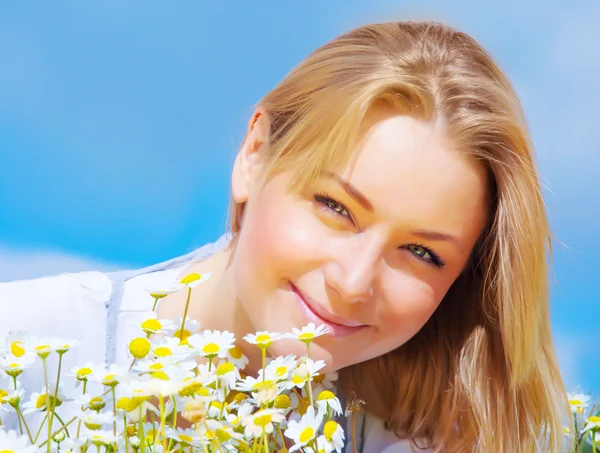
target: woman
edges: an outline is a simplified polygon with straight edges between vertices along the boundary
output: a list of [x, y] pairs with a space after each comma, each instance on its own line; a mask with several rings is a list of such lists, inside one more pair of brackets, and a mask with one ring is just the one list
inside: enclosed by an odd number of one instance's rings
[[[367, 419], [362, 451], [407, 451], [412, 443], [435, 452], [560, 452], [567, 401], [554, 353], [549, 320], [547, 252], [550, 247], [548, 224], [523, 113], [513, 88], [488, 54], [472, 38], [440, 24], [424, 22], [397, 22], [364, 26], [339, 37], [314, 52], [258, 103], [233, 168], [231, 189], [233, 201], [231, 234], [189, 255], [132, 273], [61, 276], [41, 281], [7, 285], [13, 301], [56, 292], [58, 278], [71, 287], [70, 294], [87, 292], [97, 312], [108, 305], [107, 327], [89, 323], [89, 310], [80, 309], [81, 297], [75, 297], [70, 318], [85, 322], [86, 330], [106, 331], [107, 360], [125, 361], [124, 344], [138, 311], [148, 309], [142, 288], [192, 272], [212, 272], [212, 278], [195, 290], [189, 314], [206, 328], [233, 331], [237, 338], [257, 330], [286, 331], [312, 320], [329, 326], [334, 334], [318, 340], [310, 354], [340, 373], [340, 385], [346, 394], [353, 392], [366, 403]], [[159, 317], [173, 318], [181, 314], [185, 296], [181, 291], [162, 300]], [[293, 342], [274, 343], [271, 355], [303, 354]], [[18, 313], [3, 323], [12, 329], [32, 320]], [[244, 348], [254, 370], [259, 360], [252, 348]]]

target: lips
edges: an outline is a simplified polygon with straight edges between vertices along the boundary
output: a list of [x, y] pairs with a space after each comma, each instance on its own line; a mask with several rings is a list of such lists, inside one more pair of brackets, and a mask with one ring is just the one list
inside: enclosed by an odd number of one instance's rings
[[353, 334], [367, 327], [367, 325], [344, 319], [325, 310], [317, 303], [304, 294], [290, 282], [291, 288], [295, 295], [298, 306], [308, 320], [317, 324], [323, 324], [330, 328], [330, 334], [336, 337], [345, 337]]

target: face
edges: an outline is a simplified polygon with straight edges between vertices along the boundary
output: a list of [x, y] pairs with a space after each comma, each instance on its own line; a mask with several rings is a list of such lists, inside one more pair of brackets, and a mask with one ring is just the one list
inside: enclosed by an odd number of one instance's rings
[[[483, 166], [452, 147], [437, 126], [377, 106], [372, 108], [367, 117], [361, 140], [345, 172], [330, 172], [299, 193], [289, 191], [292, 171], [277, 174], [261, 187], [256, 180], [262, 169], [258, 157], [265, 117], [255, 114], [248, 139], [237, 158], [232, 179], [232, 190], [237, 202], [246, 202], [242, 226], [232, 265], [237, 296], [257, 331], [288, 332], [312, 322], [329, 326], [332, 334], [319, 338], [311, 347], [311, 358], [326, 360], [329, 369], [338, 369], [379, 356], [400, 346], [416, 334], [430, 317], [464, 266], [487, 220], [486, 175]], [[276, 356], [292, 353], [305, 354], [305, 346], [296, 340], [275, 342], [270, 353]]]

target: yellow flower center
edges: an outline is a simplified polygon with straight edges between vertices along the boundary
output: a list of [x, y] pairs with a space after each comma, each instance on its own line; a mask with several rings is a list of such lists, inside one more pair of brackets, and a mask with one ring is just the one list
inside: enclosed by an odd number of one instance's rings
[[216, 374], [221, 376], [231, 372], [235, 370], [235, 366], [230, 363], [226, 362], [221, 364], [217, 367]]
[[169, 348], [161, 346], [154, 349], [154, 355], [158, 356], [159, 357], [165, 357], [170, 356], [172, 355], [172, 351]]
[[87, 367], [83, 367], [83, 368], [78, 369], [77, 373], [76, 373], [78, 377], [84, 377], [89, 375], [93, 372], [92, 371], [91, 369]]
[[162, 380], [169, 380], [169, 376], [164, 372], [162, 371], [155, 371], [150, 373], [150, 375], [154, 378]]
[[151, 297], [156, 298], [154, 299], [159, 299], [163, 298], [167, 296], [167, 293], [163, 291], [158, 291], [154, 292], [150, 292]]
[[574, 399], [573, 400], [569, 400], [569, 404], [574, 406], [578, 406], [583, 404], [582, 401]]
[[202, 352], [207, 355], [215, 355], [219, 353], [220, 349], [221, 349], [219, 345], [215, 343], [209, 343], [202, 347]]
[[16, 341], [11, 343], [10, 348], [11, 352], [14, 356], [19, 357], [23, 356], [26, 352], [22, 345], [22, 342], [18, 341]]
[[183, 335], [180, 328], [173, 334], [173, 337], [183, 340], [187, 339], [191, 334], [191, 333], [189, 330], [185, 329], [183, 331]]
[[205, 397], [210, 395], [210, 391], [205, 387], [200, 387], [195, 391], [196, 395]]
[[186, 285], [201, 279], [201, 275], [197, 273], [191, 273], [181, 279], [180, 282], [181, 284]]
[[0, 389], [0, 404], [4, 404], [6, 401], [8, 396], [8, 392], [5, 390]]
[[263, 334], [256, 336], [256, 337], [255, 341], [259, 344], [266, 344], [272, 342], [272, 337], [271, 339], [270, 335], [264, 334]]
[[237, 360], [241, 359], [243, 355], [242, 350], [241, 348], [237, 346], [234, 346], [228, 350], [229, 354], [232, 358]]
[[255, 417], [254, 418], [254, 424], [258, 426], [263, 427], [267, 426], [271, 421], [272, 419], [272, 415], [270, 414], [266, 414]]
[[0, 450], [0, 453], [17, 453], [13, 450]]
[[325, 378], [325, 376], [324, 374], [320, 374], [313, 377], [313, 382], [317, 383], [321, 383]]
[[332, 437], [336, 431], [338, 427], [338, 423], [332, 420], [325, 422], [323, 432], [327, 440], [331, 442], [332, 441]]
[[300, 384], [306, 381], [307, 380], [305, 377], [295, 374], [292, 378], [292, 382], [297, 385], [298, 384]]
[[321, 392], [320, 392], [317, 398], [317, 400], [326, 400], [330, 399], [335, 398], [335, 395], [331, 391], [325, 390]]
[[182, 434], [179, 434], [178, 436], [181, 442], [182, 441], [188, 443], [189, 443], [193, 442], [193, 438], [190, 436]]
[[591, 423], [600, 423], [600, 416], [597, 416], [593, 415], [587, 418], [587, 420]]
[[164, 368], [164, 366], [160, 363], [154, 363], [149, 366], [149, 369], [154, 370], [160, 370]]
[[305, 332], [307, 333], [302, 333], [297, 337], [301, 340], [310, 340], [314, 338], [314, 333], [310, 332]]
[[285, 366], [281, 366], [276, 369], [275, 374], [277, 376], [282, 377], [286, 375], [288, 371], [288, 367]]
[[232, 437], [230, 433], [221, 428], [218, 428], [216, 431], [216, 435], [218, 440], [222, 442], [224, 442], [228, 441]]
[[282, 409], [286, 409], [290, 407], [291, 406], [291, 402], [290, 398], [286, 395], [285, 394], [281, 394], [276, 397], [275, 402], [275, 408]]
[[116, 375], [114, 374], [109, 374], [104, 377], [103, 382], [106, 386], [107, 385], [114, 382], [116, 377]]
[[35, 405], [36, 409], [40, 409], [46, 406], [46, 394], [40, 394], [36, 400]]
[[129, 345], [129, 349], [131, 353], [135, 358], [140, 359], [145, 357], [149, 352], [151, 348], [151, 344], [149, 340], [145, 338], [136, 338], [131, 341]]
[[155, 332], [161, 329], [162, 329], [162, 325], [157, 319], [151, 318], [152, 319], [145, 320], [141, 325], [142, 329], [146, 331]]
[[46, 350], [50, 349], [50, 345], [40, 345], [35, 347], [36, 352], [42, 352]]
[[275, 383], [271, 380], [266, 380], [264, 381], [258, 382], [254, 384], [252, 388], [258, 391], [263, 390], [268, 390], [275, 389], [276, 387]]
[[301, 433], [299, 437], [299, 441], [302, 443], [305, 443], [309, 441], [314, 438], [314, 429], [311, 427], [306, 427]]
[[126, 397], [122, 397], [117, 401], [116, 406], [119, 409], [129, 412], [133, 411], [137, 406], [137, 404], [130, 398]]
[[12, 363], [8, 366], [13, 369], [18, 368], [20, 368], [20, 364], [18, 363]]
[[233, 399], [234, 403], [240, 403], [247, 398], [247, 394], [246, 396], [244, 393], [238, 392]]

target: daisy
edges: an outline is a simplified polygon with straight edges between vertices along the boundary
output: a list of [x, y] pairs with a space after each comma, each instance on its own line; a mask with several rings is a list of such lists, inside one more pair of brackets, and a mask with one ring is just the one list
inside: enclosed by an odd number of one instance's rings
[[321, 325], [315, 328], [315, 324], [311, 322], [300, 330], [296, 328], [292, 328], [292, 334], [286, 334], [285, 336], [288, 338], [297, 339], [307, 344], [311, 342], [316, 338], [323, 335], [330, 333], [330, 328], [324, 325]]
[[156, 333], [170, 330], [176, 326], [173, 321], [161, 319], [158, 319], [156, 312], [152, 311], [143, 314], [143, 320], [140, 325], [141, 329], [148, 334], [156, 334]]
[[292, 381], [298, 388], [303, 388], [306, 383], [311, 380], [317, 375], [319, 370], [326, 366], [323, 360], [314, 361], [306, 357], [297, 367], [292, 374]]
[[[213, 439], [217, 441], [220, 446], [225, 446], [225, 447], [237, 445], [239, 440], [243, 440], [243, 434], [235, 432], [228, 422], [224, 422], [212, 419], [206, 419], [206, 427], [203, 426], [204, 430], [204, 434], [208, 437], [210, 442], [214, 442]], [[208, 427], [208, 430], [205, 428]]]
[[127, 373], [126, 369], [116, 364], [111, 364], [109, 368], [102, 367], [97, 368], [94, 372], [90, 377], [90, 380], [97, 382], [110, 387], [115, 386], [122, 380], [126, 377]]
[[115, 443], [119, 441], [119, 436], [113, 435], [113, 430], [83, 430], [82, 437], [86, 438], [89, 442], [97, 446], [107, 446]]
[[333, 382], [338, 380], [338, 372], [329, 372], [331, 373], [318, 374], [315, 376], [313, 376], [312, 385], [313, 393], [318, 394], [325, 390], [333, 390], [334, 386]]
[[583, 413], [585, 408], [589, 406], [591, 398], [590, 396], [582, 393], [568, 393], [568, 398], [572, 413], [577, 413], [575, 412]]
[[17, 357], [21, 357], [23, 355], [27, 352], [26, 347], [28, 340], [28, 335], [24, 332], [19, 331], [15, 332], [12, 332], [7, 335], [5, 339], [5, 345], [0, 354], [4, 355], [10, 353]]
[[20, 356], [16, 356], [11, 353], [0, 359], [0, 369], [4, 370], [7, 375], [12, 377], [16, 377], [22, 373], [26, 369], [33, 365], [35, 361], [35, 355], [30, 353], [25, 354]]
[[216, 369], [216, 374], [219, 380], [230, 390], [235, 388], [237, 382], [240, 378], [240, 374], [235, 365], [229, 362], [221, 362]]
[[73, 401], [74, 403], [83, 410], [89, 409], [95, 411], [100, 411], [106, 407], [107, 402], [100, 396], [94, 396], [88, 393], [81, 395]]
[[[265, 379], [268, 379], [276, 381], [282, 381], [287, 380], [292, 371], [296, 368], [298, 362], [295, 359], [295, 355], [289, 355], [285, 357], [278, 357], [268, 363], [265, 369]], [[263, 372], [259, 369], [259, 373]]]
[[238, 346], [234, 346], [229, 349], [226, 354], [226, 359], [230, 362], [234, 364], [238, 370], [243, 370], [248, 363], [249, 363], [249, 359], [243, 354], [242, 349]]
[[225, 358], [228, 350], [232, 347], [235, 340], [235, 337], [233, 333], [226, 331], [214, 331], [206, 330], [202, 333], [193, 335], [187, 338], [188, 344], [203, 356], [210, 359], [216, 357]]
[[29, 401], [23, 404], [23, 413], [27, 414], [38, 411], [43, 412], [47, 410], [48, 397], [49, 397], [50, 405], [54, 408], [61, 406], [65, 398], [60, 388], [56, 397], [54, 395], [55, 385], [51, 384], [49, 386], [51, 390], [49, 395], [47, 395], [47, 391], [45, 385], [42, 389], [40, 393], [32, 393]]
[[44, 359], [54, 352], [62, 354], [68, 351], [72, 347], [78, 346], [81, 343], [76, 340], [67, 340], [56, 337], [38, 337], [34, 336], [29, 338], [27, 342], [26, 349], [36, 353], [40, 358]]
[[70, 374], [67, 376], [72, 376], [76, 378], [78, 382], [83, 382], [87, 381], [92, 374], [100, 367], [92, 362], [88, 360], [82, 367], [76, 366], [70, 369]]
[[300, 421], [290, 420], [288, 424], [288, 429], [285, 430], [284, 435], [295, 442], [294, 446], [289, 449], [290, 453], [303, 447], [312, 442], [316, 437], [319, 429], [323, 420], [323, 414], [319, 411], [316, 415], [315, 412], [314, 407], [311, 406], [303, 416]]
[[272, 333], [265, 331], [260, 331], [255, 334], [248, 334], [243, 337], [244, 340], [252, 344], [256, 345], [262, 349], [265, 349], [271, 346], [273, 342], [283, 338], [283, 335], [279, 333]]
[[256, 412], [256, 413], [248, 415], [242, 419], [242, 425], [245, 427], [244, 432], [247, 437], [261, 437], [265, 433], [269, 434], [273, 432], [274, 428], [274, 423], [279, 424], [286, 418], [278, 409], [264, 409]]
[[11, 430], [7, 432], [0, 430], [0, 445], [3, 451], [18, 453], [35, 453], [37, 449], [37, 446], [31, 446], [29, 440], [26, 436], [19, 436], [16, 432]]
[[319, 409], [325, 413], [329, 414], [329, 408], [331, 408], [336, 415], [341, 415], [342, 413], [341, 403], [335, 395], [334, 393], [328, 390], [324, 390], [318, 394], [317, 399], [317, 405]]
[[[196, 333], [200, 330], [200, 323], [186, 316], [184, 324], [183, 321], [183, 317], [179, 316], [174, 322], [175, 328], [172, 334], [172, 336], [180, 340], [182, 343], [187, 344], [186, 341], [189, 336]], [[184, 325], [183, 333], [182, 334], [180, 325]]]
[[589, 430], [596, 429], [600, 428], [600, 416], [592, 415], [591, 415], [585, 419], [585, 427], [582, 431], [582, 433], [587, 431]]
[[113, 423], [116, 420], [112, 412], [99, 412], [92, 410], [86, 411], [81, 411], [75, 415], [78, 419], [82, 421], [87, 428], [92, 430], [96, 430], [100, 429], [102, 425]]
[[170, 287], [172, 289], [178, 290], [186, 287], [190, 288], [194, 288], [207, 280], [212, 276], [212, 272], [208, 272], [203, 274], [193, 273], [189, 274], [184, 277]]
[[187, 358], [191, 355], [192, 351], [189, 347], [184, 345], [180, 345], [180, 341], [176, 338], [163, 338], [159, 343], [155, 344], [152, 353], [156, 358], [172, 357], [176, 360], [183, 360]]
[[178, 429], [167, 428], [166, 433], [168, 438], [175, 440], [181, 443], [193, 446], [201, 446], [201, 439], [197, 431], [191, 429], [187, 429], [177, 428]]
[[180, 391], [186, 385], [184, 380], [193, 376], [193, 373], [187, 371], [176, 367], [171, 367], [149, 373], [149, 379], [139, 381], [146, 392], [154, 396], [170, 396]]
[[153, 299], [157, 300], [165, 297], [170, 294], [174, 293], [180, 288], [173, 286], [168, 287], [163, 289], [149, 288], [145, 289]]
[[341, 453], [344, 443], [345, 436], [342, 427], [336, 422], [332, 420], [326, 422], [323, 428], [323, 435], [319, 436], [318, 441], [319, 448], [323, 448], [327, 452], [331, 452], [336, 451], [336, 453]]

